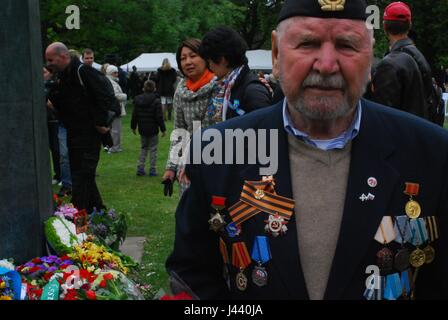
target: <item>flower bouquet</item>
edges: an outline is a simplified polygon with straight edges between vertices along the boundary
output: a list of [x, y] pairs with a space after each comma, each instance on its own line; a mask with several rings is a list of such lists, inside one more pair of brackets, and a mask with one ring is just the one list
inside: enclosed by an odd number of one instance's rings
[[64, 218], [73, 222], [74, 219], [78, 211], [72, 204], [64, 204], [60, 206], [59, 206], [55, 212], [54, 215], [58, 217]]
[[58, 254], [63, 255], [69, 253], [73, 251], [73, 246], [81, 244], [88, 239], [85, 233], [76, 234], [76, 228], [75, 224], [68, 220], [63, 217], [57, 216], [59, 217], [53, 217], [49, 219], [45, 222], [45, 233], [47, 241], [52, 249]]
[[107, 213], [103, 210], [98, 211], [94, 210], [90, 216], [89, 221], [89, 233], [93, 235], [100, 243], [107, 246], [116, 251], [119, 250], [119, 246], [123, 243], [126, 237], [127, 229], [127, 224], [125, 215], [121, 213], [116, 213], [114, 209], [112, 209]]
[[20, 300], [21, 286], [21, 279], [19, 274], [14, 270], [14, 266], [12, 262], [8, 260], [0, 260], [0, 300]]
[[63, 273], [67, 269], [71, 267], [75, 267], [73, 261], [71, 261], [69, 257], [65, 256], [62, 257], [52, 256], [46, 257], [37, 257], [22, 265], [15, 269], [21, 274], [25, 284], [26, 284], [26, 292], [29, 300], [39, 300], [43, 299], [42, 295], [44, 294], [45, 288], [57, 274]]
[[78, 263], [84, 268], [94, 267], [95, 268], [104, 269], [106, 268], [116, 270], [127, 274], [129, 270], [128, 264], [120, 258], [121, 257], [105, 246], [96, 244], [92, 242], [85, 242], [81, 245], [74, 246], [74, 252], [68, 256]]
[[101, 271], [96, 279], [93, 283], [91, 288], [95, 295], [88, 296], [87, 292], [84, 292], [86, 296], [80, 295], [88, 299], [94, 298], [94, 300], [145, 300], [136, 285], [122, 273], [114, 270], [109, 270], [107, 271]]

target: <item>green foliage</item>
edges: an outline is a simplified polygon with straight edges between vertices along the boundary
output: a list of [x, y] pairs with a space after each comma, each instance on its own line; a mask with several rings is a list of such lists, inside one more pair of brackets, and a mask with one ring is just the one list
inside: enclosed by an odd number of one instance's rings
[[[448, 63], [448, 50], [446, 38], [446, 32], [448, 29], [448, 1], [444, 0], [435, 1], [433, 0], [404, 0], [411, 8], [413, 15], [413, 31], [416, 35], [416, 43], [418, 47], [423, 53], [433, 67], [443, 63], [446, 67]], [[377, 30], [375, 33], [377, 43], [375, 52], [377, 57], [382, 57], [388, 48], [387, 40], [383, 30]], [[393, 0], [369, 0], [368, 3], [378, 5], [383, 15], [385, 7]], [[381, 22], [382, 24], [382, 15]]]
[[[40, 0], [44, 47], [54, 41], [62, 41], [70, 47], [81, 51], [88, 46], [96, 51], [96, 60], [102, 62], [105, 54], [116, 53], [121, 55], [123, 62], [129, 61], [144, 52], [174, 52], [181, 41], [190, 37], [201, 38], [209, 30], [219, 25], [227, 25], [233, 27], [241, 33], [246, 40], [250, 49], [270, 48], [270, 35], [276, 24], [276, 20], [283, 1], [277, 0], [106, 0]], [[445, 38], [448, 27], [448, 1], [420, 0], [406, 0], [413, 10], [414, 22], [414, 29], [418, 36], [417, 45], [421, 49], [432, 65], [448, 63], [448, 49]], [[64, 11], [68, 5], [76, 5], [80, 7], [81, 23], [80, 30], [66, 30], [65, 23], [68, 16]], [[388, 42], [382, 30], [375, 30], [376, 41], [375, 56], [382, 57], [388, 49]], [[383, 13], [385, 7], [393, 0], [368, 0], [369, 4], [378, 5]]]
[[113, 210], [109, 211], [109, 213], [102, 211], [104, 210], [98, 211], [95, 210], [89, 217], [89, 233], [93, 234], [98, 241], [103, 245], [105, 245], [118, 252], [120, 246], [124, 241], [126, 237], [127, 231], [127, 223], [125, 214], [121, 213], [117, 213]]

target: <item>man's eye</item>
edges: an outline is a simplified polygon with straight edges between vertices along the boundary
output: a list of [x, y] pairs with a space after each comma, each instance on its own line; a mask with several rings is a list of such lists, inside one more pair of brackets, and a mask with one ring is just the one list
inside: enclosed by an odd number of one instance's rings
[[354, 46], [348, 43], [342, 43], [337, 46], [341, 49], [348, 50], [356, 50]]
[[299, 43], [298, 48], [313, 48], [318, 46], [318, 43], [310, 41], [306, 41], [306, 42]]

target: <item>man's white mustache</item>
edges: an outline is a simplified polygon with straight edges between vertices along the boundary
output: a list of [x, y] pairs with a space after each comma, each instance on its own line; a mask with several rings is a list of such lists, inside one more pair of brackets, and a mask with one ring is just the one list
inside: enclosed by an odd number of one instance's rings
[[310, 87], [319, 87], [333, 89], [337, 89], [344, 90], [346, 87], [346, 83], [343, 77], [339, 74], [327, 76], [323, 76], [317, 73], [312, 73], [303, 81], [302, 86], [303, 88]]

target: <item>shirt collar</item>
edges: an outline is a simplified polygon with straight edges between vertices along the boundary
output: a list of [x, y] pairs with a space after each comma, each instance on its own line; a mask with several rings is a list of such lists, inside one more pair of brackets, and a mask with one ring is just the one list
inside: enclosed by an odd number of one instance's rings
[[285, 97], [283, 104], [283, 116], [284, 128], [287, 133], [297, 138], [303, 140], [307, 144], [315, 147], [319, 149], [327, 151], [337, 149], [342, 149], [359, 134], [361, 121], [362, 109], [362, 105], [360, 101], [357, 107], [355, 116], [349, 128], [345, 131], [339, 136], [333, 139], [327, 140], [319, 140], [311, 139], [307, 133], [301, 131], [294, 127], [287, 108], [287, 102]]

